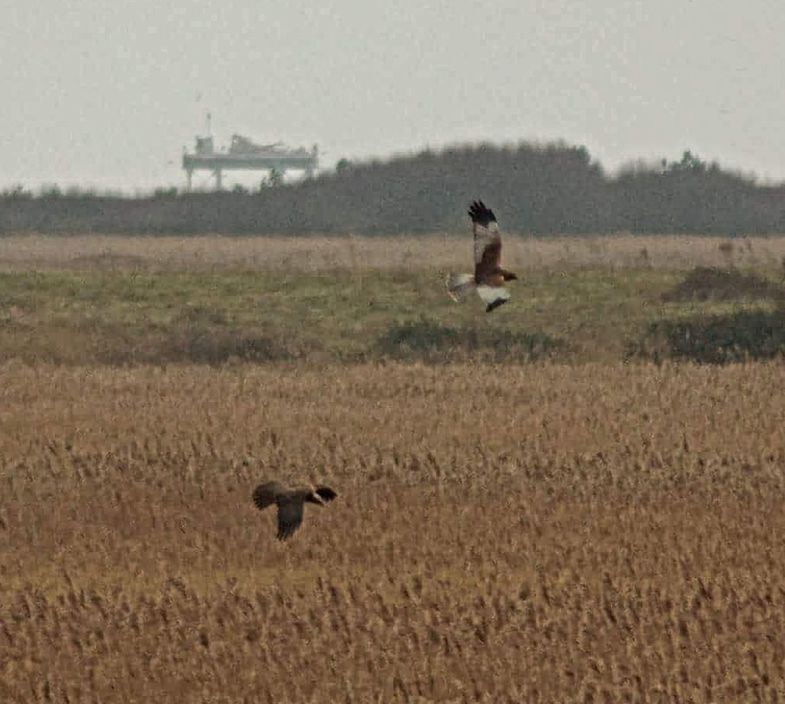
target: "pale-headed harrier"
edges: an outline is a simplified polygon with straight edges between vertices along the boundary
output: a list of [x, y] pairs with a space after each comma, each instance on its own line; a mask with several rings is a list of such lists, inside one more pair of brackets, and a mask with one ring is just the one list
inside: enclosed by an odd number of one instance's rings
[[450, 296], [457, 301], [462, 300], [472, 289], [476, 289], [477, 293], [486, 305], [486, 312], [490, 312], [510, 299], [510, 293], [503, 282], [518, 279], [515, 274], [502, 268], [501, 263], [501, 251], [502, 243], [498, 225], [494, 213], [480, 201], [476, 201], [471, 204], [468, 213], [473, 223], [475, 274], [451, 274], [448, 278], [447, 285]]
[[276, 481], [261, 483], [254, 491], [252, 497], [256, 506], [261, 510], [273, 504], [277, 505], [277, 519], [278, 527], [277, 536], [278, 540], [284, 540], [291, 536], [299, 527], [302, 522], [305, 502], [313, 503], [322, 506], [336, 498], [337, 494], [333, 489], [325, 486], [314, 487], [310, 486], [287, 489]]

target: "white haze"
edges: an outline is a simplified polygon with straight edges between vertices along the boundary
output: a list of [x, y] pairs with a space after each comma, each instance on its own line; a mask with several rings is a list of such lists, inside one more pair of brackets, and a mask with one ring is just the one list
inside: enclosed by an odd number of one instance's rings
[[[710, 0], [497, 2], [392, 0], [382, 5], [346, 0], [277, 3], [228, 0], [219, 3], [143, 0], [115, 3], [99, 1], [12, 0], [0, 5], [0, 121], [0, 189], [19, 183], [34, 189], [48, 183], [130, 191], [185, 183], [180, 161], [182, 148], [204, 131], [205, 113], [211, 110], [216, 143], [224, 146], [235, 131], [262, 142], [282, 140], [294, 146], [320, 144], [325, 168], [341, 157], [360, 159], [467, 141], [563, 140], [583, 145], [610, 170], [631, 159], [677, 158], [686, 147], [705, 158], [770, 179], [785, 179], [785, 142], [781, 135], [785, 100], [780, 73], [785, 62], [785, 13], [780, 2], [765, 0], [721, 4]], [[206, 174], [197, 178], [196, 185], [208, 185]]]

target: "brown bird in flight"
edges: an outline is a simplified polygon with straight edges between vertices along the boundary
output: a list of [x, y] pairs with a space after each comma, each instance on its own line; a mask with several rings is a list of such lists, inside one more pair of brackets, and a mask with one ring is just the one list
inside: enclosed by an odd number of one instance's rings
[[493, 211], [486, 207], [482, 201], [473, 201], [468, 212], [473, 224], [475, 269], [474, 274], [451, 274], [447, 280], [448, 291], [453, 300], [460, 301], [474, 288], [480, 297], [486, 304], [486, 312], [490, 312], [505, 303], [510, 297], [510, 291], [504, 287], [504, 282], [518, 278], [515, 274], [502, 268], [501, 263], [501, 238], [497, 221]]
[[278, 513], [277, 518], [278, 524], [277, 539], [284, 540], [291, 536], [299, 527], [302, 522], [305, 502], [313, 503], [323, 506], [337, 497], [337, 493], [331, 488], [324, 486], [315, 487], [311, 486], [287, 489], [276, 481], [261, 483], [253, 492], [252, 497], [256, 506], [261, 510], [276, 503]]

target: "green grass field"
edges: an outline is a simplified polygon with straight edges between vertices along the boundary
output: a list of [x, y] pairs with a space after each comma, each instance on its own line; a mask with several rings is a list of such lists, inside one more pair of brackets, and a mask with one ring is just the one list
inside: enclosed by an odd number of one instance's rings
[[513, 299], [489, 316], [476, 296], [459, 305], [447, 298], [442, 273], [430, 271], [247, 272], [12, 272], [0, 274], [0, 360], [15, 359], [73, 364], [154, 362], [301, 361], [357, 361], [390, 358], [434, 361], [474, 358], [510, 361], [548, 358], [571, 362], [608, 361], [638, 357], [680, 356], [706, 361], [777, 356], [780, 348], [780, 290], [775, 273], [750, 275], [716, 269], [712, 279], [696, 286], [689, 272], [645, 269], [579, 269], [529, 273], [512, 285]]

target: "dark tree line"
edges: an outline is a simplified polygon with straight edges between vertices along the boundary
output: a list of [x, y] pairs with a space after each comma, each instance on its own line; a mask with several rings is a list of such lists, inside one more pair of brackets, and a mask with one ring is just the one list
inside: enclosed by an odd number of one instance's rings
[[685, 152], [680, 161], [627, 169], [610, 178], [582, 146], [520, 144], [516, 147], [466, 146], [379, 161], [355, 164], [342, 160], [335, 172], [290, 185], [268, 185], [257, 192], [181, 193], [169, 189], [146, 197], [103, 196], [89, 193], [60, 193], [56, 188], [35, 197], [18, 188], [0, 195], [0, 233], [33, 231], [46, 233], [253, 234], [366, 233], [370, 234], [421, 233], [459, 229], [466, 226], [465, 208], [470, 199], [481, 198], [493, 207], [506, 231], [543, 235], [616, 232], [737, 234], [785, 232], [785, 186], [761, 186], [752, 178], [729, 172]]

